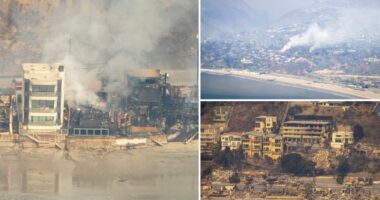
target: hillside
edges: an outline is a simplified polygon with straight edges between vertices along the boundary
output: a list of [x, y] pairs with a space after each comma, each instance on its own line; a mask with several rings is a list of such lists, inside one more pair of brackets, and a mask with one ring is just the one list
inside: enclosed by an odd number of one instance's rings
[[[291, 102], [286, 120], [292, 120], [295, 115], [304, 115], [327, 116], [332, 117], [332, 122], [334, 126], [341, 125], [346, 125], [351, 126], [354, 130], [354, 127], [361, 127], [363, 130], [364, 136], [361, 141], [365, 143], [376, 144], [380, 143], [380, 116], [372, 112], [376, 104], [375, 102], [346, 102], [344, 105], [350, 106], [346, 111], [339, 106], [333, 107], [325, 107], [319, 106], [311, 102]], [[255, 117], [262, 115], [272, 115], [277, 116], [279, 122], [281, 122], [286, 108], [286, 102], [203, 102], [201, 112], [202, 110], [201, 117], [202, 123], [212, 123], [213, 111], [214, 107], [219, 106], [232, 106], [233, 108], [228, 126], [229, 131], [251, 131], [254, 126]]]
[[216, 106], [226, 105], [227, 106], [232, 106], [233, 108], [228, 126], [229, 131], [252, 131], [254, 127], [255, 123], [255, 118], [260, 115], [277, 116], [278, 121], [281, 122], [286, 108], [286, 102], [234, 102], [230, 103], [212, 102], [202, 103], [202, 123], [211, 123], [213, 115], [213, 108]]

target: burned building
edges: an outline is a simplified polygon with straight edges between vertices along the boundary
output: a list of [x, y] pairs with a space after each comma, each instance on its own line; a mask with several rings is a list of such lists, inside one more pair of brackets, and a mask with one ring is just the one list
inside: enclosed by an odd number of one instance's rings
[[138, 125], [146, 125], [161, 126], [166, 123], [164, 117], [166, 113], [165, 105], [168, 103], [170, 94], [170, 87], [168, 83], [169, 74], [161, 74], [159, 70], [139, 70], [126, 73], [127, 85], [126, 89], [129, 93], [126, 100], [126, 107], [128, 111], [132, 111], [133, 115], [131, 123]]
[[[89, 105], [78, 105], [71, 108], [67, 108], [64, 117], [69, 122], [63, 126], [68, 127], [70, 136], [117, 136], [140, 137], [147, 137], [164, 134], [183, 135], [183, 141], [189, 136], [189, 133], [197, 133], [198, 112], [197, 93], [197, 88], [188, 86], [173, 86], [169, 84], [169, 75], [165, 73], [163, 74], [157, 69], [152, 70], [145, 70], [131, 71], [125, 74], [125, 79], [123, 83], [119, 82], [112, 82], [112, 80], [102, 79], [102, 85], [97, 93], [98, 99], [105, 106]], [[110, 92], [107, 88], [111, 85], [117, 85], [118, 83], [124, 89], [117, 92]]]
[[159, 69], [150, 69], [148, 70], [144, 70], [130, 71], [125, 74], [125, 88], [127, 92], [127, 96], [125, 100], [122, 104], [123, 109], [127, 112], [126, 117], [123, 121], [127, 125], [156, 127], [160, 129], [164, 132], [168, 132], [171, 127], [180, 122], [186, 131], [189, 131], [189, 125], [197, 123], [197, 114], [198, 106], [197, 102], [193, 100], [196, 95], [195, 88], [183, 86], [172, 86], [169, 82], [169, 75], [166, 73], [161, 73]]
[[69, 135], [80, 136], [108, 136], [112, 133], [115, 133], [115, 129], [110, 117], [109, 116], [109, 112], [105, 112], [91, 107], [82, 107], [81, 109], [71, 110], [70, 128]]

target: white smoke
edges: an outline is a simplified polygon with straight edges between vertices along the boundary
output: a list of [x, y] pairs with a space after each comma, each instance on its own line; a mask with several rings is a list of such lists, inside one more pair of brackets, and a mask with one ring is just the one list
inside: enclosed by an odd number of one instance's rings
[[[148, 68], [160, 68], [164, 71], [177, 70], [192, 68], [195, 77], [196, 73], [196, 57], [187, 56], [182, 54], [189, 54], [188, 50], [196, 46], [197, 20], [197, 4], [190, 0], [158, 0], [154, 1], [146, 0], [123, 0], [117, 1], [108, 0], [104, 1], [93, 1], [89, 3], [74, 3], [71, 8], [53, 13], [46, 20], [48, 24], [47, 37], [43, 45], [42, 61], [47, 63], [62, 62], [66, 68], [66, 95], [68, 101], [80, 104], [87, 104], [96, 105], [97, 99], [96, 92], [100, 87], [100, 76], [107, 79], [109, 83], [105, 89], [109, 92], [125, 92], [122, 85], [125, 71], [130, 70]], [[183, 65], [176, 65], [179, 61]]]
[[310, 51], [320, 47], [325, 44], [331, 42], [330, 40], [332, 36], [331, 35], [327, 30], [323, 30], [318, 24], [314, 24], [310, 26], [306, 32], [301, 34], [302, 35], [296, 35], [290, 38], [288, 43], [281, 49], [281, 52], [284, 52], [292, 48], [299, 46], [311, 46]]
[[123, 87], [124, 71], [138, 69], [157, 68], [170, 74], [170, 83], [178, 85], [193, 85], [197, 84], [198, 22], [198, 1], [189, 0], [67, 0], [0, 0], [0, 73], [22, 76], [22, 63], [64, 63], [66, 71], [65, 97], [69, 104], [75, 103], [96, 105], [98, 101], [96, 93], [101, 87], [100, 79], [107, 79], [106, 92], [127, 93]]
[[336, 7], [336, 16], [331, 20], [324, 23], [323, 27], [315, 23], [309, 26], [307, 30], [303, 33], [290, 37], [288, 43], [280, 50], [283, 52], [296, 47], [310, 47], [309, 50], [312, 51], [316, 49], [359, 40], [367, 40], [367, 42], [372, 42], [370, 41], [379, 39], [380, 27], [380, 21], [378, 20], [380, 17], [379, 6], [375, 6], [378, 4], [365, 4], [363, 5], [353, 4], [342, 7]]

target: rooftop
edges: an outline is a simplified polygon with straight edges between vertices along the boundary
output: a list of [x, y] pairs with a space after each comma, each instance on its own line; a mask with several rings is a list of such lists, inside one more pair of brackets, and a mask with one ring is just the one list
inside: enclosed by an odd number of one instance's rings
[[250, 135], [259, 136], [263, 136], [263, 134], [259, 132], [253, 131], [249, 131], [251, 132], [245, 132], [244, 135]]
[[229, 132], [222, 134], [222, 136], [240, 136], [244, 133], [242, 132]]
[[306, 121], [288, 121], [284, 123], [287, 124], [301, 124], [316, 125], [328, 125], [329, 123], [330, 122], [322, 121], [308, 121], [304, 120]]

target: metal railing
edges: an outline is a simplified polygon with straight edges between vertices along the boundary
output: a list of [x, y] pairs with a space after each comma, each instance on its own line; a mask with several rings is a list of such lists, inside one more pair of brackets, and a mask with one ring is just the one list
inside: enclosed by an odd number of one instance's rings
[[29, 125], [36, 126], [50, 126], [57, 125], [53, 122], [29, 122]]
[[57, 93], [55, 92], [30, 92], [30, 96], [34, 96], [45, 97], [53, 97], [57, 96]]
[[30, 112], [43, 113], [55, 113], [56, 111], [56, 109], [52, 108], [54, 109], [48, 108], [31, 108]]

